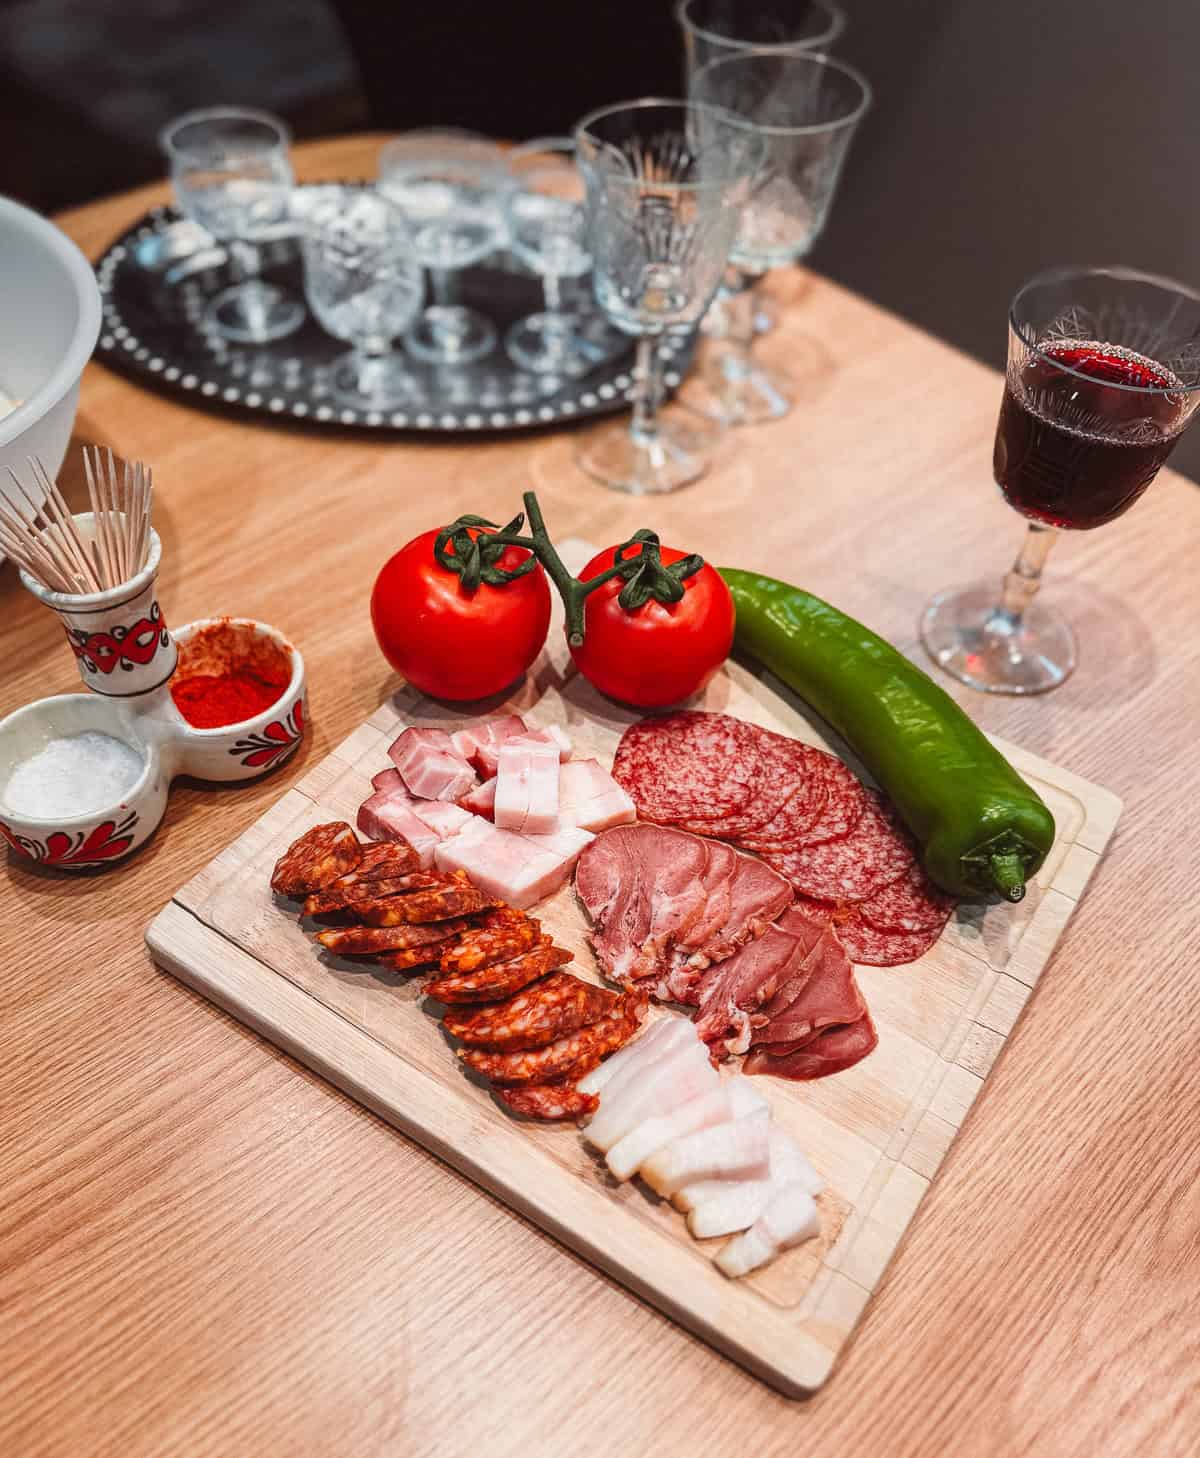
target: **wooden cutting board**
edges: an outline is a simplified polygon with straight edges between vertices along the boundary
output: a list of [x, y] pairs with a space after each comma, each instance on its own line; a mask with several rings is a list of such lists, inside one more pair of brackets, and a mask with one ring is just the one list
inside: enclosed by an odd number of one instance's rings
[[[147, 943], [159, 963], [718, 1348], [788, 1395], [802, 1395], [820, 1386], [857, 1321], [1030, 995], [1113, 832], [1121, 808], [1117, 797], [1007, 743], [1000, 747], [1046, 799], [1058, 821], [1055, 847], [1022, 904], [963, 904], [938, 944], [918, 963], [894, 969], [858, 968], [858, 978], [880, 1035], [877, 1050], [855, 1068], [803, 1085], [763, 1076], [754, 1082], [827, 1180], [820, 1235], [739, 1283], [724, 1279], [710, 1260], [723, 1241], [694, 1242], [681, 1216], [636, 1182], [617, 1185], [573, 1125], [548, 1126], [515, 1119], [465, 1073], [436, 1021], [405, 976], [321, 955], [295, 917], [275, 904], [268, 885], [271, 868], [283, 848], [312, 823], [354, 817], [393, 739], [407, 723], [454, 728], [462, 721], [409, 688], [388, 702], [181, 890], [148, 928]], [[487, 711], [520, 711], [531, 723], [564, 725], [578, 753], [610, 763], [621, 732], [637, 716], [600, 698], [559, 651], [545, 656], [518, 693]], [[780, 684], [733, 664], [710, 685], [703, 704], [843, 753]], [[575, 950], [574, 971], [598, 981], [582, 911], [569, 886], [536, 910], [556, 941]]]

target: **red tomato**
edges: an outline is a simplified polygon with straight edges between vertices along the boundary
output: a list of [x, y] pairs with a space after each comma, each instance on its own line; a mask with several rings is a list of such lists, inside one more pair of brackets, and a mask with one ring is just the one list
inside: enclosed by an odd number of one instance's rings
[[[413, 539], [387, 562], [376, 579], [371, 600], [371, 618], [381, 650], [392, 667], [421, 691], [444, 700], [467, 701], [485, 697], [508, 687], [528, 669], [545, 642], [550, 618], [551, 594], [541, 565], [525, 576], [498, 587], [483, 583], [471, 593], [462, 588], [460, 578], [437, 562], [433, 548], [438, 532], [435, 528]], [[511, 571], [529, 556], [527, 549], [507, 546], [496, 565]]]
[[[616, 576], [586, 598], [583, 644], [570, 650], [581, 672], [602, 692], [615, 699], [639, 707], [659, 707], [676, 703], [703, 689], [728, 656], [733, 642], [735, 612], [730, 590], [715, 569], [706, 563], [698, 572], [684, 580], [684, 596], [678, 603], [664, 604], [652, 599], [633, 612], [626, 612], [616, 600], [625, 582]], [[585, 582], [614, 564], [616, 548], [608, 548], [593, 558], [579, 576]], [[663, 545], [660, 558], [666, 566], [689, 554]]]

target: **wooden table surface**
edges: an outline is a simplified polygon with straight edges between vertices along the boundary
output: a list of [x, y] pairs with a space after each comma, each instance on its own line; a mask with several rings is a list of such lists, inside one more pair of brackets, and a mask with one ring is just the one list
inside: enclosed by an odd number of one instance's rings
[[[79, 880], [9, 862], [0, 874], [0, 1442], [5, 1455], [599, 1455], [913, 1455], [1167, 1458], [1200, 1450], [1200, 1011], [1200, 939], [1191, 878], [1200, 862], [1194, 779], [1200, 684], [1200, 490], [1167, 471], [1125, 521], [1059, 543], [1046, 592], [1069, 612], [1082, 640], [1079, 671], [1058, 693], [1032, 702], [961, 694], [982, 723], [1125, 797], [1115, 842], [838, 1370], [818, 1397], [801, 1405], [779, 1397], [153, 966], [141, 944], [144, 925], [177, 888], [378, 705], [392, 681], [371, 637], [368, 589], [385, 556], [418, 531], [470, 509], [501, 520], [536, 485], [553, 531], [611, 543], [651, 524], [670, 542], [805, 583], [917, 654], [915, 620], [931, 590], [1006, 567], [1022, 529], [990, 483], [999, 377], [861, 300], [798, 270], [774, 281], [787, 313], [766, 351], [804, 375], [803, 399], [786, 421], [730, 435], [709, 477], [671, 498], [632, 501], [585, 480], [572, 465], [570, 433], [455, 443], [386, 442], [227, 419], [151, 394], [93, 363], [84, 378], [76, 435], [154, 463], [163, 551], [160, 596], [170, 622], [226, 611], [273, 621], [301, 644], [310, 670], [312, 733], [292, 765], [248, 789], [176, 785], [158, 836], [126, 867]], [[0, 568], [0, 712], [79, 685], [58, 624]], [[167, 189], [152, 188], [82, 208], [59, 221], [92, 257]], [[379, 138], [350, 138], [296, 149], [304, 178], [370, 175]], [[1003, 326], [1004, 299], [962, 300]]]

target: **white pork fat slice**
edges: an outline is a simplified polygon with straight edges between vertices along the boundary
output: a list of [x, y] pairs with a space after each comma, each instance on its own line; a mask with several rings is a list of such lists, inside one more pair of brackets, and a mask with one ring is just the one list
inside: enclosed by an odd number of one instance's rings
[[800, 1183], [785, 1186], [774, 1193], [762, 1213], [750, 1228], [730, 1241], [715, 1257], [715, 1264], [727, 1276], [736, 1278], [745, 1275], [774, 1258], [778, 1254], [820, 1233], [820, 1216], [813, 1198]]
[[591, 837], [572, 842], [570, 847], [553, 844], [559, 837], [528, 837], [498, 828], [479, 817], [471, 817], [471, 822], [457, 835], [441, 843], [436, 851], [436, 863], [442, 870], [463, 870], [478, 888], [523, 911], [557, 891], [567, 880], [574, 862]]
[[766, 1178], [769, 1173], [769, 1110], [759, 1110], [742, 1118], [700, 1130], [673, 1141], [661, 1149], [642, 1165], [639, 1174], [659, 1194], [669, 1196], [684, 1185], [701, 1179], [722, 1178]]
[[636, 819], [636, 809], [630, 796], [595, 759], [569, 760], [561, 766], [559, 782], [559, 815], [561, 823], [574, 825], [596, 833], [620, 824], [631, 823]]
[[619, 1179], [629, 1179], [647, 1159], [673, 1140], [696, 1130], [737, 1119], [770, 1107], [745, 1077], [733, 1077], [699, 1098], [692, 1098], [665, 1112], [651, 1116], [634, 1125], [607, 1153], [606, 1160], [612, 1173]]
[[796, 1141], [773, 1121], [769, 1133], [769, 1175], [766, 1180], [754, 1181], [706, 1180], [685, 1186], [672, 1196], [672, 1203], [682, 1211], [706, 1210], [705, 1224], [713, 1224], [726, 1217], [736, 1207], [740, 1210], [746, 1206], [736, 1203], [750, 1198], [741, 1192], [753, 1191], [754, 1213], [742, 1224], [732, 1224], [725, 1230], [713, 1230], [712, 1234], [726, 1234], [749, 1226], [765, 1206], [771, 1193], [787, 1184], [799, 1183], [815, 1197], [824, 1187], [824, 1183]]
[[507, 739], [528, 732], [525, 723], [519, 716], [514, 714], [473, 722], [450, 736], [454, 751], [478, 769], [484, 776], [494, 776], [496, 772], [495, 755], [500, 745]]
[[357, 816], [357, 828], [371, 840], [403, 842], [410, 844], [419, 857], [421, 867], [426, 870], [431, 864], [440, 839], [413, 811], [407, 795], [378, 791], [360, 806]]
[[458, 834], [475, 818], [469, 811], [449, 801], [435, 800], [414, 800], [409, 803], [414, 814], [442, 841]]
[[455, 751], [449, 733], [440, 729], [411, 727], [403, 731], [387, 752], [399, 772], [407, 789], [412, 795], [426, 799], [455, 800], [475, 786], [476, 777], [469, 764]]
[[587, 1127], [585, 1138], [595, 1147], [606, 1152], [645, 1119], [668, 1113], [718, 1086], [720, 1081], [704, 1047], [697, 1039], [659, 1057], [653, 1057], [622, 1085], [601, 1094], [599, 1109]]
[[529, 736], [521, 736], [505, 742], [499, 749], [497, 781], [494, 804], [494, 819], [497, 827], [524, 833], [544, 835], [556, 831], [559, 825], [559, 758], [556, 746], [532, 741]]
[[678, 1037], [672, 1030], [685, 1025], [680, 1018], [666, 1016], [657, 1018], [638, 1036], [618, 1050], [578, 1082], [577, 1089], [584, 1094], [599, 1094], [609, 1086], [617, 1087], [617, 1075], [630, 1074], [655, 1056], [665, 1037]]

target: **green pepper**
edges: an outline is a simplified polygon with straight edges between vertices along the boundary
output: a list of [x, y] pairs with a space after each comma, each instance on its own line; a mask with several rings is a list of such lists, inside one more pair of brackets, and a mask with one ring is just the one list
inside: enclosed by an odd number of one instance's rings
[[737, 605], [735, 646], [757, 659], [808, 703], [847, 741], [888, 796], [921, 846], [925, 869], [938, 885], [957, 895], [996, 893], [1017, 902], [1054, 843], [1055, 824], [1048, 807], [942, 688], [879, 636], [815, 596], [778, 580], [737, 569], [720, 569]]

